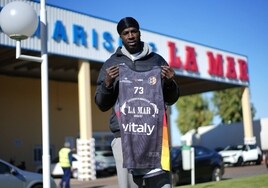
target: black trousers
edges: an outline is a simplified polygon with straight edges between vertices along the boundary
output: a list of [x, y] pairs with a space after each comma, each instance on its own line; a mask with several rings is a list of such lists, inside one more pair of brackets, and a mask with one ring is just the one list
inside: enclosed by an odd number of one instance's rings
[[143, 176], [133, 176], [134, 183], [135, 182], [138, 186], [140, 188], [171, 188], [171, 177], [169, 172], [164, 172], [166, 173], [161, 173], [161, 174], [150, 177], [143, 178], [145, 177]]

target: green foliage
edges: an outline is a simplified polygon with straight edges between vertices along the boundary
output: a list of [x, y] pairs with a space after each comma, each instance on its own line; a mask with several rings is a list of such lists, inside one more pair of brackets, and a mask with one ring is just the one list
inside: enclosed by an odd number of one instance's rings
[[[213, 98], [212, 99], [214, 103], [216, 110], [216, 115], [220, 116], [222, 120], [222, 123], [227, 124], [233, 123], [235, 122], [239, 122], [243, 121], [242, 105], [241, 101], [242, 97], [242, 89], [240, 88], [231, 88], [233, 89], [228, 89], [214, 92]], [[252, 110], [252, 117], [254, 117], [255, 113], [255, 108], [254, 110], [253, 104], [251, 108]]]
[[234, 88], [232, 89], [228, 89], [214, 92], [213, 99], [214, 104], [216, 108], [216, 114], [220, 116], [222, 120], [222, 123], [228, 124], [229, 123], [242, 121], [243, 119], [242, 112], [242, 108], [241, 101], [242, 93], [241, 88]]
[[209, 108], [208, 102], [207, 100], [203, 98], [201, 94], [196, 94], [198, 95], [193, 95], [189, 96], [181, 97], [176, 104], [176, 106], [179, 112], [179, 115], [177, 119], [177, 123], [182, 134], [184, 134], [188, 131], [192, 129], [196, 129], [201, 126], [205, 126], [211, 123], [213, 118], [213, 113]]
[[[214, 115], [218, 115], [221, 119], [222, 123], [227, 124], [238, 122], [243, 122], [242, 103], [241, 101], [242, 97], [242, 88], [233, 88], [229, 89], [213, 92], [213, 95], [211, 99], [215, 108], [214, 113], [209, 107], [209, 101], [200, 94], [193, 95], [181, 97], [176, 103], [176, 107], [179, 113], [179, 115], [176, 121], [179, 127], [181, 133], [184, 134], [188, 131], [192, 129], [196, 129], [201, 126], [206, 126], [212, 123], [213, 117]], [[252, 119], [255, 114], [255, 109], [252, 103], [251, 105]]]

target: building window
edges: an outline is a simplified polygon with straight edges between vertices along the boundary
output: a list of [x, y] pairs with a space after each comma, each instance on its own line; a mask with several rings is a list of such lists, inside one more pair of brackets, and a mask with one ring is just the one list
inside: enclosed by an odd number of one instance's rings
[[[41, 164], [42, 162], [42, 145], [36, 145], [34, 148], [34, 152], [33, 150], [34, 156], [34, 162], [37, 164]], [[50, 155], [51, 159], [55, 158], [55, 148], [54, 146], [50, 146]]]

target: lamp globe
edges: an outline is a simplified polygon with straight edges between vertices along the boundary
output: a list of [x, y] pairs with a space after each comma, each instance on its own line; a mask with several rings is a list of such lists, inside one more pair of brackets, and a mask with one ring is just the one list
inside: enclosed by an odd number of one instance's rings
[[17, 40], [23, 40], [33, 35], [37, 28], [38, 24], [38, 17], [35, 11], [30, 5], [25, 2], [19, 1], [14, 1], [10, 3], [9, 3], [2, 8], [0, 16], [0, 20], [2, 31], [6, 34], [11, 38]]

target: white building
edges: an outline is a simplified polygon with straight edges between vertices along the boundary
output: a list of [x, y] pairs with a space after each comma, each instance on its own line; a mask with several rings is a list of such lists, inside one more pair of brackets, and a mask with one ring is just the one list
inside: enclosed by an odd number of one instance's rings
[[[99, 111], [94, 102], [94, 95], [98, 73], [102, 65], [121, 43], [116, 30], [116, 22], [111, 21], [50, 6], [47, 6], [49, 69], [49, 111], [51, 159], [55, 157], [64, 140], [69, 140], [75, 145], [77, 137], [86, 142], [91, 142], [94, 132], [109, 132], [108, 120], [110, 112], [104, 113]], [[6, 160], [13, 159], [17, 162], [25, 161], [28, 169], [34, 170], [35, 166], [41, 162], [42, 141], [41, 134], [41, 98], [40, 65], [34, 62], [15, 60], [15, 42], [9, 38], [0, 30], [0, 106], [1, 144], [0, 157]], [[254, 142], [255, 138], [253, 134], [249, 102], [249, 88], [248, 61], [246, 56], [222, 50], [164, 35], [141, 28], [142, 39], [153, 47], [154, 51], [162, 55], [166, 60], [176, 71], [176, 79], [180, 86], [181, 96], [234, 87], [241, 87], [245, 90], [243, 96], [244, 124], [245, 133], [244, 142]], [[40, 55], [40, 29], [37, 30], [33, 37], [22, 42], [23, 53], [31, 55]], [[40, 6], [37, 2], [29, 2], [38, 13]], [[1, 0], [0, 7], [3, 7], [13, 0]]]

